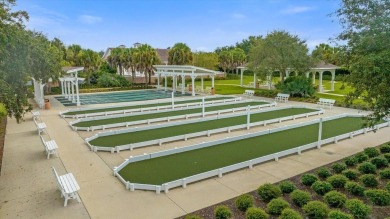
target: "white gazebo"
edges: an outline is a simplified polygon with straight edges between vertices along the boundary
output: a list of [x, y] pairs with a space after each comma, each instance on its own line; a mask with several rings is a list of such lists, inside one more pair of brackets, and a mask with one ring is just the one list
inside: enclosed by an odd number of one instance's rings
[[[318, 71], [319, 75], [319, 85], [318, 92], [323, 92], [322, 81], [322, 77], [324, 72], [330, 72], [332, 76], [331, 79], [331, 91], [335, 91], [334, 90], [335, 70], [339, 68], [338, 66], [331, 64], [323, 62], [325, 61], [320, 61], [315, 67], [311, 68], [310, 67], [310, 72], [306, 73], [307, 78], [311, 72], [313, 75], [313, 84], [315, 84], [315, 76]], [[242, 88], [243, 84], [243, 72], [247, 69], [246, 65], [243, 65], [236, 68], [240, 69], [241, 75], [241, 80], [240, 84]], [[291, 69], [287, 69], [285, 73], [286, 74], [286, 78], [289, 77], [289, 76]], [[256, 74], [254, 74], [254, 75], [254, 84], [255, 86], [257, 81]]]
[[65, 76], [60, 78], [59, 79], [61, 83], [61, 89], [63, 98], [64, 97], [73, 103], [76, 103], [77, 106], [80, 106], [79, 91], [78, 81], [84, 81], [84, 78], [79, 78], [78, 76], [78, 72], [84, 70], [84, 67], [63, 67], [62, 70], [65, 74]]
[[192, 96], [195, 96], [195, 87], [194, 83], [196, 78], [199, 77], [201, 78], [201, 86], [203, 91], [203, 78], [207, 76], [211, 77], [212, 81], [212, 88], [215, 89], [214, 80], [215, 77], [219, 72], [207, 69], [194, 66], [182, 65], [153, 65], [156, 69], [157, 79], [157, 84], [160, 88], [160, 77], [164, 75], [165, 81], [164, 91], [167, 91], [167, 77], [172, 75], [173, 80], [172, 89], [174, 93], [176, 91], [178, 78], [180, 76], [182, 80], [181, 85], [181, 90], [183, 95], [185, 92], [185, 79], [188, 75], [192, 80]]

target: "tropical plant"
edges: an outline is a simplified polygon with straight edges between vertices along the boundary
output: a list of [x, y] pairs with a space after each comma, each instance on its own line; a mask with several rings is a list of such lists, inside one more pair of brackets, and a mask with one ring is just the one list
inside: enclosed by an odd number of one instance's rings
[[145, 74], [145, 82], [146, 84], [151, 83], [151, 77], [154, 73], [154, 69], [153, 65], [159, 64], [160, 60], [158, 54], [155, 49], [153, 49], [150, 45], [146, 44], [144, 44], [140, 46], [134, 51], [134, 57], [136, 64], [136, 70]]
[[171, 65], [183, 65], [192, 64], [193, 56], [193, 55], [190, 48], [184, 43], [176, 43], [168, 52], [168, 64]]
[[299, 97], [311, 97], [315, 92], [315, 88], [312, 84], [311, 80], [308, 78], [304, 76], [291, 76], [284, 80], [284, 83], [280, 83], [275, 86], [284, 93], [288, 93], [292, 96]]

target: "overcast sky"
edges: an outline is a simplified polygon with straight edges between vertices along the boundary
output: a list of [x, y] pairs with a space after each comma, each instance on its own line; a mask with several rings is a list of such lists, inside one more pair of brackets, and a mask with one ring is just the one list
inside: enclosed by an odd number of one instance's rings
[[340, 4], [339, 0], [17, 0], [17, 10], [26, 10], [31, 17], [27, 24], [27, 28], [45, 33], [51, 39], [55, 37], [60, 39], [67, 45], [76, 44], [98, 51], [104, 50], [108, 47], [115, 47], [122, 44], [130, 47], [136, 42], [148, 44], [155, 48], [164, 48], [171, 47], [176, 43], [181, 42], [185, 43], [194, 51], [213, 51], [218, 47], [233, 45], [252, 35], [265, 35], [274, 30], [285, 30], [307, 41], [308, 46], [311, 50], [320, 43], [329, 43], [329, 39], [335, 37], [341, 30], [337, 17], [329, 15], [338, 9]]

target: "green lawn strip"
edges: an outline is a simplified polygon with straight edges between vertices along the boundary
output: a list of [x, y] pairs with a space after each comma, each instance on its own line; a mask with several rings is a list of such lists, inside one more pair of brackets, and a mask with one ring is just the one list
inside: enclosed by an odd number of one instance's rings
[[[164, 183], [227, 166], [271, 154], [314, 142], [318, 140], [318, 124], [314, 124], [301, 127], [269, 134], [231, 142], [200, 149], [194, 150], [142, 161], [131, 163], [118, 172], [125, 180], [134, 183], [160, 185]], [[363, 119], [358, 117], [348, 117], [324, 122], [323, 123], [323, 130], [322, 139], [324, 139], [357, 130], [362, 128]]]
[[[144, 120], [157, 118], [161, 118], [188, 114], [201, 113], [203, 108], [194, 108], [196, 109], [191, 109], [172, 111], [166, 112], [154, 113], [139, 115], [133, 115], [122, 117], [105, 119], [80, 122], [72, 125], [78, 127], [87, 127], [103, 125], [119, 123], [136, 121], [140, 120]], [[254, 106], [266, 104], [270, 104], [267, 102], [261, 102], [253, 101], [251, 102], [245, 102], [228, 104], [217, 106], [206, 106], [205, 109], [206, 112], [222, 110], [233, 108], [237, 108], [244, 107], [249, 105]]]
[[[125, 110], [143, 108], [160, 106], [171, 105], [171, 102], [161, 102], [163, 103], [159, 103], [140, 105], [129, 106], [117, 107], [107, 108], [103, 108], [92, 110], [72, 111], [63, 114], [66, 115], [74, 115], [90, 113], [103, 112], [114, 111], [121, 110]], [[197, 102], [201, 102], [203, 100], [199, 99], [195, 99], [197, 100], [176, 101], [175, 100], [175, 104], [184, 104]], [[218, 100], [229, 99], [234, 98], [232, 97], [217, 97], [213, 98], [206, 98], [205, 101], [214, 101]]]
[[[120, 145], [124, 145], [139, 142], [164, 138], [174, 136], [181, 135], [203, 131], [238, 125], [242, 124], [246, 124], [247, 116], [241, 116], [226, 118], [218, 119], [210, 121], [199, 122], [168, 127], [154, 129], [120, 134], [100, 137], [91, 141], [90, 144], [97, 146], [110, 147], [114, 147]], [[289, 116], [312, 112], [317, 110], [312, 109], [300, 108], [289, 108], [291, 109], [272, 110], [274, 111], [256, 113], [251, 115], [251, 123]]]

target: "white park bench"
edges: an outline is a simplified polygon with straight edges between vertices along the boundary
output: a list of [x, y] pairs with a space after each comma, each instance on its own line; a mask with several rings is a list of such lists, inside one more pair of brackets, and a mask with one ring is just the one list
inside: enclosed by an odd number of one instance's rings
[[39, 119], [40, 113], [39, 111], [32, 111], [31, 114], [32, 112], [32, 116], [33, 120], [38, 119]]
[[330, 110], [333, 106], [335, 102], [335, 100], [333, 99], [320, 98], [318, 102], [317, 103], [318, 106], [323, 107], [327, 107], [325, 106], [329, 107]]
[[68, 173], [64, 175], [58, 176], [57, 172], [53, 166], [52, 170], [57, 182], [57, 184], [61, 192], [61, 197], [65, 197], [64, 207], [66, 207], [69, 199], [77, 199], [79, 203], [81, 202], [80, 198], [77, 192], [81, 189], [80, 188], [77, 182], [72, 173]]
[[43, 122], [38, 122], [37, 119], [33, 119], [33, 120], [37, 127], [38, 133], [40, 136], [42, 132], [45, 132], [46, 134], [46, 129], [47, 127], [45, 123]]
[[242, 94], [245, 96], [251, 97], [254, 96], [255, 92], [254, 90], [244, 90], [246, 91]]
[[56, 140], [53, 140], [45, 141], [41, 135], [41, 139], [44, 145], [46, 153], [47, 153], [47, 159], [51, 158], [50, 157], [50, 155], [55, 154], [58, 158], [58, 154], [57, 152], [58, 146], [55, 141]]
[[278, 102], [288, 102], [288, 97], [289, 99], [290, 94], [278, 93], [276, 97], [275, 96], [275, 101]]

